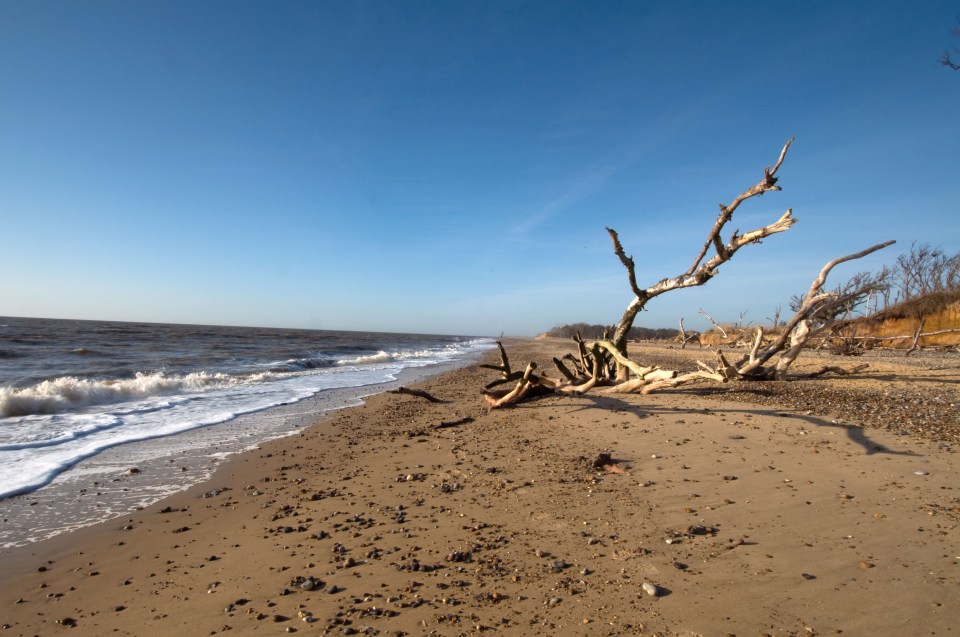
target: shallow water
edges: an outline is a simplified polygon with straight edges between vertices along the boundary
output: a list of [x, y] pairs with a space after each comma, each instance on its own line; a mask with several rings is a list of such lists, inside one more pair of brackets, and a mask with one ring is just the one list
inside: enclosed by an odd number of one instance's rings
[[0, 318], [0, 380], [0, 451], [0, 539], [0, 547], [14, 546], [118, 516], [207, 479], [224, 457], [273, 438], [297, 432], [327, 411], [359, 403], [361, 397], [466, 363], [494, 343], [489, 339], [461, 337], [105, 323]]

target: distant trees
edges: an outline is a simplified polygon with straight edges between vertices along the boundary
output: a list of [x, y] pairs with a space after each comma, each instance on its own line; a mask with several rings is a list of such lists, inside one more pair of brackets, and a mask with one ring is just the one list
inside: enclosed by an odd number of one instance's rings
[[[596, 324], [576, 323], [565, 325], [557, 326], [546, 332], [547, 336], [565, 338], [573, 338], [579, 333], [583, 339], [596, 340], [604, 338], [604, 334], [610, 330], [610, 326]], [[635, 326], [630, 329], [627, 335], [628, 340], [672, 340], [678, 336], [678, 330], [667, 328], [648, 328]]]
[[934, 248], [925, 243], [919, 244], [913, 243], [909, 253], [900, 256], [888, 272], [890, 287], [898, 297], [896, 301], [908, 301], [927, 294], [949, 291], [960, 290], [960, 252], [948, 257], [940, 248]]

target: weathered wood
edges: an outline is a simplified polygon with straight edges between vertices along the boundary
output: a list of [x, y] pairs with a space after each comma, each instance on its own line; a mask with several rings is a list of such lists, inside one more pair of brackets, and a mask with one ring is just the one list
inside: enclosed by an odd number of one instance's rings
[[485, 390], [489, 390], [497, 386], [518, 380], [523, 377], [523, 372], [517, 371], [518, 372], [513, 372], [505, 377], [500, 378], [493, 381], [489, 383], [485, 386]]
[[437, 403], [445, 402], [422, 390], [411, 389], [401, 386], [394, 390], [390, 390], [389, 393], [409, 395], [426, 399], [430, 402]]
[[570, 381], [574, 381], [576, 377], [563, 363], [560, 359], [554, 357], [553, 360], [554, 364], [565, 378]]
[[798, 375], [797, 378], [803, 378], [807, 379], [819, 377], [829, 373], [833, 373], [838, 375], [845, 376], [851, 375], [860, 372], [869, 367], [869, 364], [862, 364], [848, 370], [837, 366], [824, 366], [818, 371]]
[[705, 316], [720, 332], [723, 338], [726, 339], [728, 336], [726, 332], [721, 325], [714, 320], [702, 307], [699, 308], [699, 313]]
[[[644, 289], [637, 284], [634, 259], [626, 254], [615, 230], [607, 228], [615, 253], [627, 271], [630, 287], [634, 297], [624, 312], [611, 339], [621, 353], [627, 355], [627, 336], [637, 315], [651, 299], [661, 294], [677, 289], [702, 285], [717, 274], [718, 267], [730, 260], [739, 249], [751, 243], [756, 243], [769, 236], [788, 230], [796, 221], [792, 216], [792, 210], [787, 210], [777, 221], [742, 235], [735, 230], [725, 245], [720, 234], [732, 217], [734, 212], [743, 201], [770, 191], [780, 191], [775, 175], [781, 166], [794, 138], [790, 138], [784, 146], [774, 167], [765, 169], [763, 178], [738, 196], [729, 205], [721, 205], [719, 214], [702, 248], [687, 271], [677, 276], [666, 278], [651, 286]], [[711, 246], [717, 254], [705, 261]]]
[[925, 322], [925, 318], [920, 320], [916, 331], [914, 337], [911, 347], [905, 352], [905, 356], [909, 356], [912, 352], [919, 349], [919, 342], [921, 335]]
[[634, 373], [638, 378], [642, 378], [647, 374], [659, 368], [656, 367], [644, 367], [634, 362], [620, 352], [612, 341], [602, 340], [595, 343], [597, 347], [609, 353], [619, 366], [624, 366]]
[[488, 407], [488, 412], [493, 409], [512, 404], [522, 399], [523, 395], [528, 391], [531, 386], [530, 379], [537, 366], [536, 363], [531, 361], [527, 366], [522, 376], [513, 390], [502, 397], [497, 399], [487, 393], [485, 396]]
[[[842, 263], [861, 258], [896, 243], [891, 240], [852, 254], [832, 260], [824, 265], [806, 293], [797, 312], [786, 324], [781, 334], [768, 346], [737, 361], [734, 365], [742, 376], [770, 376], [780, 379], [785, 378], [788, 370], [810, 339], [834, 323], [830, 313], [834, 310], [852, 302], [873, 289], [875, 282], [869, 279], [850, 285], [846, 289], [835, 292], [826, 292], [822, 290], [832, 269]], [[764, 364], [779, 353], [779, 358], [772, 369], [764, 369]]]

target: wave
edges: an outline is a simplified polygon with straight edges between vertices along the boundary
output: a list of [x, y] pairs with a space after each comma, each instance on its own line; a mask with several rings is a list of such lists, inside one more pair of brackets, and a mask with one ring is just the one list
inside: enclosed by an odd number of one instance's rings
[[466, 348], [461, 344], [451, 344], [441, 348], [394, 352], [390, 353], [382, 350], [374, 354], [362, 355], [352, 358], [337, 360], [335, 364], [339, 366], [365, 365], [390, 362], [422, 360], [428, 362], [436, 362], [455, 357], [465, 352], [471, 347], [479, 347], [483, 345], [483, 340], [468, 341]]
[[299, 359], [291, 359], [281, 363], [272, 365], [269, 371], [282, 373], [285, 372], [295, 372], [320, 369], [328, 368], [334, 365], [330, 360], [319, 358], [301, 358]]
[[161, 372], [149, 374], [139, 373], [133, 378], [116, 380], [95, 380], [66, 376], [44, 381], [31, 387], [22, 388], [0, 387], [0, 417], [10, 417], [57, 413], [93, 405], [114, 403], [156, 396], [224, 388], [243, 382], [241, 378], [224, 374], [211, 374], [203, 371], [182, 376], [167, 376]]
[[380, 351], [375, 354], [365, 355], [358, 356], [354, 358], [337, 360], [335, 364], [339, 366], [359, 365], [381, 363], [396, 360], [397, 354], [390, 354], [384, 351]]
[[21, 358], [24, 356], [21, 354], [13, 351], [0, 349], [0, 359], [8, 359]]
[[54, 447], [69, 441], [79, 440], [84, 437], [115, 428], [123, 424], [123, 420], [116, 415], [101, 415], [89, 419], [87, 423], [73, 424], [73, 429], [58, 429], [49, 433], [45, 428], [39, 431], [34, 430], [31, 435], [27, 435], [22, 441], [0, 444], [0, 451], [13, 451], [46, 447]]

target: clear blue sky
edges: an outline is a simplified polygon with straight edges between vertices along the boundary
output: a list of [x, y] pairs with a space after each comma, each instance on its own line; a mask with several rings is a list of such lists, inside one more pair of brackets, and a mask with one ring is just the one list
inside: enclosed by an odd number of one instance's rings
[[487, 1], [257, 2], [0, 1], [0, 315], [446, 333], [530, 335], [567, 322], [615, 323], [631, 297], [622, 267], [612, 252], [604, 226], [616, 227], [645, 287], [687, 268], [714, 220], [718, 206], [757, 181], [791, 135], [797, 139], [780, 173], [783, 190], [742, 205], [731, 227], [746, 231], [767, 224], [791, 207], [799, 221], [792, 230], [742, 250], [707, 287], [670, 293], [652, 302], [637, 324], [674, 327], [682, 315], [693, 326], [700, 305], [719, 320], [761, 321], [807, 286], [825, 261], [891, 238], [899, 244], [834, 275], [889, 263], [914, 240], [960, 251], [960, 75], [936, 62], [944, 50], [956, 45], [958, 2], [799, 2], [795, 3]]

